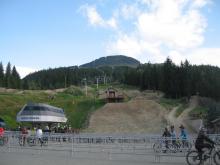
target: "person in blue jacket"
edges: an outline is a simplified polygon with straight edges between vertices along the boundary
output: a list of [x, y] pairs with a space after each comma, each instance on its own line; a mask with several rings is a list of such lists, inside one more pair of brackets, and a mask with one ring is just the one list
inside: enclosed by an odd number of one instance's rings
[[180, 128], [180, 133], [179, 138], [181, 139], [183, 146], [186, 146], [187, 143], [186, 142], [188, 138], [188, 136], [184, 126], [181, 124], [179, 128]]
[[177, 138], [175, 130], [174, 125], [171, 125], [170, 127], [170, 131], [172, 143], [173, 145], [177, 145], [176, 142], [176, 138]]

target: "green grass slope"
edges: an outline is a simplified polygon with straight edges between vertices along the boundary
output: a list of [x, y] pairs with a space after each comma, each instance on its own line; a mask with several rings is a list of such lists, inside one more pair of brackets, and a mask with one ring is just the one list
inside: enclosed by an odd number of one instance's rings
[[7, 125], [7, 127], [12, 128], [12, 129], [17, 127], [20, 123], [16, 123], [16, 115], [26, 103], [31, 102], [44, 103], [62, 108], [63, 108], [68, 119], [68, 124], [72, 126], [72, 128], [82, 128], [86, 126], [86, 122], [90, 113], [91, 113], [100, 107], [104, 105], [104, 101], [97, 99], [92, 95], [88, 96], [85, 96], [82, 91], [79, 90], [81, 89], [70, 89], [72, 90], [67, 89], [66, 91], [53, 94], [55, 98], [51, 99], [51, 94], [44, 91], [26, 91], [11, 93], [0, 93], [0, 117], [4, 119]]

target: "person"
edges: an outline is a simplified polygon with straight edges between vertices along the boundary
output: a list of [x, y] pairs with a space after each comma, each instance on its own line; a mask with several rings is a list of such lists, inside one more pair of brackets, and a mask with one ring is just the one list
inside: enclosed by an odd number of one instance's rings
[[21, 130], [21, 136], [23, 144], [21, 145], [25, 146], [27, 140], [27, 136], [28, 132], [26, 128], [27, 127], [23, 127]]
[[41, 128], [39, 126], [36, 132], [36, 136], [40, 143], [41, 143], [41, 147], [43, 143], [42, 135], [43, 137], [43, 132]]
[[0, 137], [3, 137], [4, 135], [4, 131], [5, 133], [4, 129], [5, 128], [0, 125]]
[[35, 137], [36, 135], [36, 127], [33, 127], [31, 130], [31, 136]]
[[188, 138], [184, 125], [183, 127], [182, 123], [179, 128], [180, 128], [180, 133], [179, 137], [181, 140], [184, 148], [187, 144], [186, 142]]
[[44, 129], [44, 133], [45, 132], [49, 133], [50, 131], [49, 126], [47, 124]]
[[30, 139], [32, 134], [31, 129], [29, 126], [27, 129], [27, 141]]
[[[168, 144], [169, 142], [167, 138], [169, 138], [171, 135], [167, 127], [165, 127], [162, 137], [166, 138], [165, 139], [165, 145], [166, 149], [170, 148], [168, 146]], [[164, 151], [165, 153], [166, 151], [167, 150]]]
[[203, 127], [202, 127], [199, 132], [197, 138], [195, 142], [195, 147], [197, 150], [199, 154], [200, 159], [202, 159], [203, 149], [205, 149], [205, 148], [209, 150], [211, 153], [211, 149], [215, 147], [214, 146], [215, 142], [208, 137], [206, 133], [206, 129]]
[[174, 125], [171, 125], [170, 127], [170, 131], [172, 143], [173, 145], [177, 145], [176, 142], [176, 134], [175, 130]]

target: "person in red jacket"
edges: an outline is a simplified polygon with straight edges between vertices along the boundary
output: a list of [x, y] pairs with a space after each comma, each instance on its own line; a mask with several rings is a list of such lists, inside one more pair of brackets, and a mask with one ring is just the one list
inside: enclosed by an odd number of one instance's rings
[[4, 135], [4, 128], [0, 126], [0, 137], [3, 137]]

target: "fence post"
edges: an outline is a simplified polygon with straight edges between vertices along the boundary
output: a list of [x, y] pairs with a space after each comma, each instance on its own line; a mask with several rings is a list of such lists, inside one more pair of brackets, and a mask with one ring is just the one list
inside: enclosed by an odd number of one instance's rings
[[8, 139], [8, 152], [10, 152], [10, 138], [11, 136], [9, 134]]
[[71, 157], [73, 157], [74, 151], [74, 144], [73, 146], [74, 140], [73, 142], [74, 135], [71, 136], [71, 140], [72, 146], [71, 145], [72, 148], [71, 153]]

